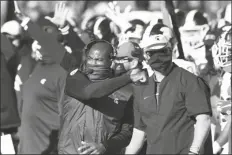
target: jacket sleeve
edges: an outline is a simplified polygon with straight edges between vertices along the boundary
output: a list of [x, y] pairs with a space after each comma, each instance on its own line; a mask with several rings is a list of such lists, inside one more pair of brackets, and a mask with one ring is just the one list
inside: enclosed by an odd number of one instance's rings
[[35, 40], [39, 41], [38, 42], [41, 46], [43, 50], [41, 50], [44, 59], [45, 58], [51, 58], [56, 62], [60, 64], [66, 52], [65, 48], [59, 43], [55, 37], [47, 33], [40, 28], [40, 26], [33, 22], [28, 18], [26, 18], [21, 24], [21, 25], [24, 29], [29, 35], [29, 36]]
[[66, 80], [65, 93], [69, 96], [74, 98], [78, 100], [87, 100], [96, 98], [100, 98], [104, 96], [109, 95], [115, 91], [126, 85], [132, 81], [127, 73], [115, 78], [107, 79], [102, 81], [94, 82], [90, 81], [82, 72], [78, 71], [73, 75], [71, 76], [69, 75]]
[[7, 61], [11, 59], [15, 54], [13, 45], [12, 44], [7, 38], [4, 34], [1, 33], [1, 52], [4, 56], [6, 60]]
[[132, 135], [133, 131], [133, 101], [132, 96], [131, 98], [127, 104], [126, 109], [125, 107], [124, 115], [120, 132], [118, 133], [117, 133], [108, 140], [103, 143], [106, 149], [106, 153], [109, 152], [118, 152], [122, 150], [124, 148], [128, 146], [131, 140]]
[[70, 53], [66, 52], [64, 55], [64, 58], [62, 59], [61, 66], [62, 67], [67, 71], [69, 72], [75, 68], [77, 67], [79, 68], [81, 63], [82, 53], [83, 52], [81, 52], [85, 45], [84, 43], [78, 35], [74, 32], [72, 28], [68, 26], [64, 27], [66, 28], [60, 29], [60, 30], [64, 38], [65, 42], [66, 45], [71, 48], [72, 52]]

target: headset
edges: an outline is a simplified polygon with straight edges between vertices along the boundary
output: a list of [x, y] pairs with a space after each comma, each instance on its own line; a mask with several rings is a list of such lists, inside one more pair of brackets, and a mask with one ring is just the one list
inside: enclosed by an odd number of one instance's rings
[[117, 54], [117, 50], [112, 44], [107, 41], [103, 40], [94, 40], [92, 41], [85, 46], [82, 51], [82, 62], [80, 68], [83, 72], [85, 69], [84, 65], [87, 59], [87, 56], [89, 51], [92, 47], [94, 45], [98, 43], [107, 43], [111, 47], [113, 52], [111, 53], [110, 54], [110, 58], [111, 60], [114, 59]]

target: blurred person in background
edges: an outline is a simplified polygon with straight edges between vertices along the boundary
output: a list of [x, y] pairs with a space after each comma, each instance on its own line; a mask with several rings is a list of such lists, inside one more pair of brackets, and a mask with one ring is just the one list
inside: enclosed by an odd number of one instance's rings
[[8, 9], [7, 11], [8, 1], [1, 1], [1, 27], [6, 20], [7, 16]]
[[4, 34], [11, 42], [14, 48], [14, 51], [16, 51], [13, 57], [9, 60], [8, 65], [10, 68], [11, 74], [13, 78], [15, 78], [17, 70], [17, 66], [19, 63], [19, 59], [18, 54], [21, 49], [22, 49], [23, 45], [23, 30], [20, 25], [16, 20], [12, 20], [12, 21], [5, 22], [1, 28], [1, 34]]
[[[21, 123], [17, 107], [17, 102], [16, 95], [14, 89], [14, 78], [10, 72], [10, 70], [7, 65], [9, 59], [14, 55], [15, 55], [15, 48], [11, 41], [2, 33], [1, 34], [1, 104], [1, 114], [0, 112], [1, 118], [1, 126], [0, 130], [1, 134], [1, 153], [4, 154], [8, 152], [8, 153], [13, 154], [17, 151], [17, 141], [15, 135], [16, 134]], [[3, 137], [8, 136], [9, 136], [9, 139]], [[9, 141], [3, 141], [4, 139]], [[10, 148], [11, 145], [14, 148]], [[13, 150], [8, 150], [11, 149]]]
[[184, 25], [185, 19], [186, 14], [185, 13], [183, 10], [179, 9], [175, 9], [176, 20], [178, 20], [176, 22], [178, 25], [177, 24], [178, 28]]
[[220, 32], [222, 27], [226, 25], [230, 25], [231, 23], [231, 3], [230, 3], [228, 4], [224, 7], [220, 8], [217, 13], [217, 19], [211, 21], [210, 25], [211, 27], [212, 32], [214, 33], [217, 38], [219, 36], [221, 32]]
[[117, 41], [116, 35], [114, 34], [112, 26], [112, 22], [107, 18], [102, 16], [99, 16], [94, 23], [92, 31], [94, 35], [95, 35], [101, 40], [105, 40], [111, 43], [116, 46], [118, 44]]
[[[19, 141], [18, 154], [44, 154], [57, 153], [58, 132], [60, 127], [59, 111], [58, 104], [59, 98], [60, 100], [61, 91], [64, 87], [66, 77], [67, 73], [50, 55], [45, 53], [55, 53], [60, 51], [58, 50], [62, 50], [66, 51], [65, 47], [62, 45], [63, 41], [60, 32], [56, 26], [47, 19], [40, 19], [38, 24], [32, 22], [30, 18], [25, 16], [19, 10], [16, 13], [17, 19], [21, 21], [21, 25], [24, 29], [34, 41], [32, 47], [33, 45], [33, 53], [37, 61], [38, 61], [30, 77], [24, 84], [22, 90], [22, 98], [23, 102], [21, 120], [21, 124], [19, 132]], [[58, 54], [53, 54], [56, 56]]]
[[185, 22], [183, 26], [179, 28], [181, 36], [181, 40], [183, 48], [184, 54], [186, 60], [191, 61], [196, 65], [197, 71], [197, 75], [203, 78], [207, 81], [207, 76], [212, 70], [213, 72], [212, 58], [211, 54], [210, 49], [213, 44], [212, 44], [215, 39], [214, 35], [210, 33], [210, 29], [207, 17], [207, 15], [197, 10], [192, 10], [186, 15]]
[[217, 39], [215, 43], [212, 48], [212, 53], [214, 61], [214, 66], [221, 72], [217, 77], [217, 87], [211, 98], [212, 105], [214, 112], [214, 126], [213, 124], [214, 130], [213, 136], [214, 138], [213, 148], [214, 150], [214, 154], [230, 154], [231, 152], [231, 44], [232, 38], [231, 25], [226, 26], [222, 27], [222, 32]]
[[124, 42], [131, 41], [137, 43], [141, 43], [139, 42], [143, 39], [142, 38], [145, 28], [146, 24], [141, 20], [137, 19], [135, 19], [128, 22], [131, 24], [131, 27], [126, 30], [124, 31], [126, 32], [122, 32], [124, 33], [120, 35], [119, 40], [119, 45], [123, 44]]
[[10, 70], [10, 72], [12, 76], [15, 80], [14, 84], [14, 88], [16, 92], [17, 98], [18, 111], [20, 116], [21, 116], [22, 104], [22, 93], [21, 91], [22, 85], [29, 77], [29, 76], [33, 70], [35, 63], [34, 59], [31, 56], [31, 48], [32, 40], [27, 36], [26, 35], [18, 22], [14, 20], [4, 23], [4, 24], [1, 29], [1, 33], [6, 35], [13, 45], [15, 54], [9, 60], [7, 64]]

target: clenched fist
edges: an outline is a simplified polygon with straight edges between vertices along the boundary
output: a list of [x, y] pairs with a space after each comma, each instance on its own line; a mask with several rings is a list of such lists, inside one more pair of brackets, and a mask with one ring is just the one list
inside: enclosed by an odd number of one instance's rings
[[146, 71], [142, 70], [138, 68], [135, 69], [134, 69], [130, 72], [130, 76], [131, 80], [135, 83], [138, 82], [142, 82], [143, 83], [147, 81], [148, 77]]

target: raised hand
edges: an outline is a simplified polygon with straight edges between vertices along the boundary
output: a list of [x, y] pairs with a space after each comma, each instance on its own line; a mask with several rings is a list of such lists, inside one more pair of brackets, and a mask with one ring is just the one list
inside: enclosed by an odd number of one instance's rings
[[131, 6], [128, 6], [122, 14], [121, 11], [121, 10], [119, 6], [118, 6], [116, 1], [112, 1], [114, 2], [109, 2], [108, 5], [107, 11], [105, 15], [121, 28], [121, 29], [123, 32], [125, 28], [126, 29], [131, 26], [131, 25], [125, 17], [125, 13], [129, 13], [131, 9]]
[[115, 13], [117, 15], [122, 15], [130, 12], [132, 9], [131, 5], [128, 5], [124, 10], [123, 12], [120, 7], [120, 5], [119, 7], [117, 1], [112, 1], [114, 2], [109, 2], [108, 5], [109, 8], [107, 9], [109, 9]]
[[26, 18], [26, 17], [23, 13], [22, 15], [21, 9], [20, 11], [17, 1], [14, 1], [14, 3], [15, 11], [14, 11], [17, 18], [21, 21], [24, 21], [22, 20]]
[[47, 16], [44, 18], [50, 21], [58, 27], [61, 28], [65, 27], [67, 23], [67, 17], [69, 10], [66, 6], [65, 2], [60, 2], [55, 5], [54, 17], [50, 18], [52, 17]]

